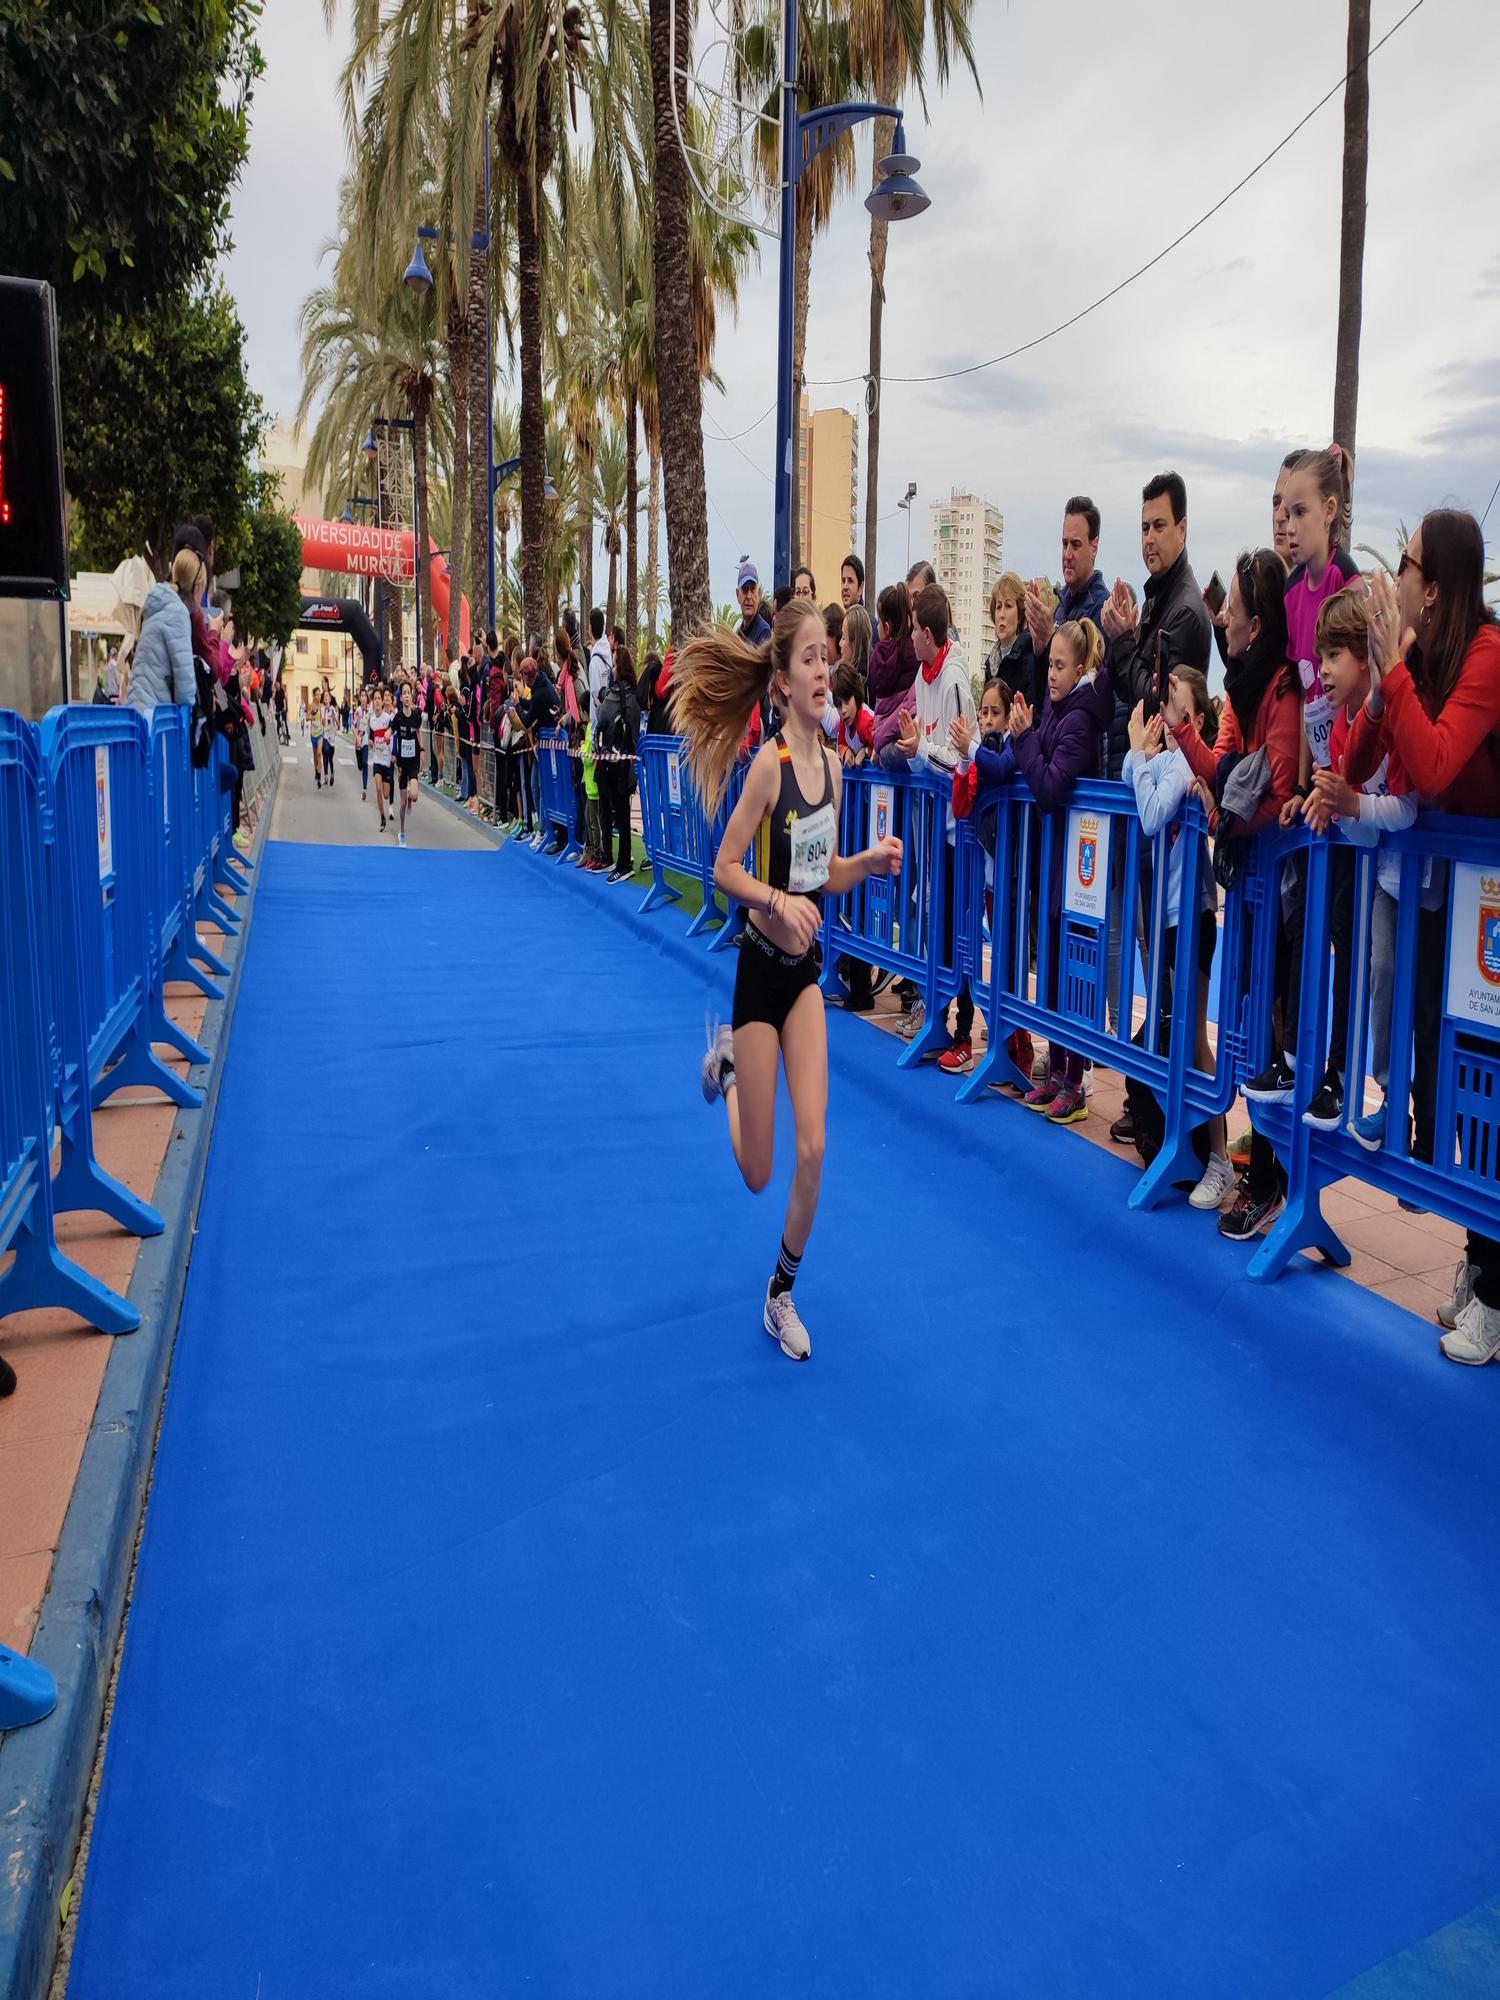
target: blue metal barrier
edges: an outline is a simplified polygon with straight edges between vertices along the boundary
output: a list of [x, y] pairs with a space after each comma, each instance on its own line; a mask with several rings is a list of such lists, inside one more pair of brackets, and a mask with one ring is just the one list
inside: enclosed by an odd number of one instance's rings
[[[222, 735], [215, 734], [209, 763], [191, 767], [195, 832], [195, 918], [218, 927], [228, 937], [239, 929], [239, 918], [218, 892], [218, 884], [235, 887], [224, 864], [224, 852], [232, 845], [232, 779]], [[228, 968], [222, 961], [200, 951], [194, 955], [218, 976], [226, 976]]]
[[53, 1020], [46, 977], [50, 954], [44, 920], [43, 809], [46, 775], [34, 727], [12, 713], [0, 711], [0, 1036], [0, 1252], [14, 1250], [14, 1261], [0, 1277], [0, 1310], [7, 1314], [35, 1307], [63, 1307], [106, 1332], [125, 1333], [139, 1325], [139, 1312], [62, 1252], [56, 1242], [54, 1192], [50, 1163], [56, 1085]]
[[[701, 800], [690, 772], [682, 739], [676, 736], [644, 734], [638, 746], [643, 841], [651, 864], [652, 884], [639, 908], [642, 914], [668, 901], [681, 901], [681, 890], [667, 880], [665, 871], [701, 878], [709, 841]], [[690, 928], [690, 936], [705, 928], [701, 910]]]
[[[943, 1015], [967, 978], [978, 999], [983, 905], [982, 851], [967, 824], [959, 824], [953, 845], [946, 838], [952, 779], [929, 771], [896, 772], [867, 766], [842, 772], [840, 853], [853, 855], [889, 833], [903, 841], [903, 861], [898, 878], [870, 877], [839, 897], [825, 897], [823, 991], [840, 996], [847, 990], [837, 968], [841, 955], [879, 966], [918, 985], [926, 1008], [922, 1027], [897, 1058], [901, 1067], [910, 1066], [948, 1045]], [[952, 924], [944, 920], [952, 896]]]
[[153, 710], [150, 727], [151, 781], [156, 800], [155, 816], [161, 828], [157, 907], [163, 977], [196, 985], [206, 998], [222, 999], [223, 991], [194, 960], [212, 969], [223, 964], [200, 943], [195, 926], [202, 858], [197, 851], [197, 824], [186, 710], [163, 704]]
[[[1209, 1011], [1220, 1027], [1212, 1073], [1198, 1069], [1195, 1044], [1200, 1000], [1197, 927], [1198, 891], [1207, 834], [1202, 808], [1190, 799], [1173, 824], [1149, 838], [1142, 830], [1132, 789], [1121, 783], [1082, 781], [1056, 811], [1040, 815], [1022, 781], [1009, 785], [997, 811], [994, 880], [1009, 890], [995, 899], [985, 1058], [959, 1088], [959, 1101], [972, 1102], [994, 1081], [1024, 1083], [1008, 1059], [1005, 1045], [1016, 1028], [1041, 1036], [1149, 1086], [1166, 1121], [1163, 1146], [1130, 1195], [1133, 1207], [1153, 1207], [1181, 1180], [1198, 1176], [1191, 1135], [1204, 1120], [1229, 1110], [1243, 1063], [1240, 893], [1227, 898]], [[1171, 843], [1176, 845], [1190, 920], [1178, 923], [1168, 903]], [[1118, 982], [1110, 989], [1111, 931], [1118, 951]]]
[[[1337, 826], [1325, 837], [1299, 826], [1264, 840], [1260, 870], [1267, 900], [1279, 892], [1283, 862], [1305, 856], [1304, 941], [1292, 1103], [1251, 1102], [1252, 1122], [1274, 1145], [1287, 1176], [1286, 1207], [1250, 1261], [1250, 1277], [1269, 1281], [1302, 1249], [1317, 1248], [1334, 1263], [1347, 1264], [1350, 1253], [1320, 1211], [1323, 1188], [1348, 1174], [1485, 1235], [1500, 1236], [1500, 822], [1430, 814], [1411, 828], [1355, 850], [1348, 939], [1333, 921], [1332, 874], [1339, 856], [1352, 848]], [[1347, 1122], [1362, 1111], [1372, 1056], [1373, 949], [1380, 859], [1399, 864], [1393, 907], [1382, 914], [1394, 930], [1385, 1129], [1379, 1150], [1369, 1151], [1350, 1134]], [[1329, 1055], [1335, 954], [1350, 954], [1344, 1116], [1336, 1131], [1309, 1127], [1302, 1115], [1321, 1085]], [[1268, 1023], [1275, 998], [1275, 926], [1267, 921], [1255, 941], [1248, 1008], [1257, 1023]]]
[[564, 730], [539, 730], [536, 740], [540, 784], [541, 816], [544, 828], [550, 825], [565, 842], [557, 857], [559, 864], [577, 856], [582, 850], [582, 830], [577, 824], [576, 795], [568, 737]]
[[[136, 710], [72, 705], [49, 714], [42, 726], [42, 749], [48, 768], [53, 820], [50, 831], [58, 916], [54, 937], [59, 985], [76, 989], [81, 1007], [63, 1009], [64, 1064], [86, 1076], [94, 1106], [126, 1084], [150, 1084], [183, 1108], [201, 1105], [202, 1096], [156, 1057], [152, 1043], [164, 1041], [195, 1061], [203, 1055], [164, 1012], [154, 910], [156, 866], [148, 725]], [[83, 1045], [69, 1047], [69, 1030], [77, 1019]]]

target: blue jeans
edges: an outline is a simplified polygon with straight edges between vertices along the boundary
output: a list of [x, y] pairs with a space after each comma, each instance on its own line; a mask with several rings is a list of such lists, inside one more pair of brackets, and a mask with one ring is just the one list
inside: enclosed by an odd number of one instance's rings
[[528, 774], [529, 794], [538, 830], [545, 830], [542, 820], [540, 771], [540, 759], [534, 756], [529, 761], [529, 770]]
[[1397, 901], [1377, 885], [1372, 906], [1370, 984], [1370, 1070], [1383, 1094], [1388, 1090], [1397, 914]]

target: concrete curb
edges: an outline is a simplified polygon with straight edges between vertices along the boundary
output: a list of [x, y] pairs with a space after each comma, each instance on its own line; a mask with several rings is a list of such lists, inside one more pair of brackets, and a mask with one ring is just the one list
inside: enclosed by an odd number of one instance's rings
[[[10, 2000], [43, 2000], [51, 1975], [60, 1929], [59, 1899], [73, 1865], [98, 1743], [103, 1708], [124, 1615], [126, 1591], [183, 1296], [227, 1047], [271, 817], [264, 810], [250, 858], [254, 862], [239, 931], [219, 948], [232, 965], [223, 1004], [206, 1017], [201, 1037], [211, 1059], [189, 1073], [205, 1094], [202, 1108], [179, 1112], [151, 1199], [168, 1221], [163, 1235], [141, 1241], [128, 1294], [142, 1314], [139, 1330], [114, 1340], [30, 1652], [56, 1679], [59, 1702], [50, 1717], [0, 1738], [0, 1990]], [[272, 806], [280, 765], [261, 793], [263, 806]]]

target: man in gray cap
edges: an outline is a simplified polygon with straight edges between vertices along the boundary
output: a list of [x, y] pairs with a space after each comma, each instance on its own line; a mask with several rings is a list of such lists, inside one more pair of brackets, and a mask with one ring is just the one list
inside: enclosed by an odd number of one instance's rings
[[748, 643], [758, 646], [770, 640], [772, 628], [763, 605], [757, 568], [747, 556], [741, 559], [737, 580], [737, 596], [742, 615], [739, 633]]

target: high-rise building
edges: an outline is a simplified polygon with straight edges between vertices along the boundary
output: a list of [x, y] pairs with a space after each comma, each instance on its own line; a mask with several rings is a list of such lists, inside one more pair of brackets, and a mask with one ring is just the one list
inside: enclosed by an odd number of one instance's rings
[[846, 555], [855, 547], [858, 466], [856, 421], [851, 412], [838, 408], [811, 411], [805, 393], [801, 400], [799, 428], [799, 547], [801, 559], [813, 570], [820, 603], [838, 602], [840, 569]]
[[952, 617], [972, 666], [977, 671], [993, 637], [987, 608], [991, 589], [1003, 570], [1003, 518], [998, 508], [983, 498], [954, 489], [948, 502], [935, 502], [930, 507], [931, 560], [939, 583], [949, 597]]

